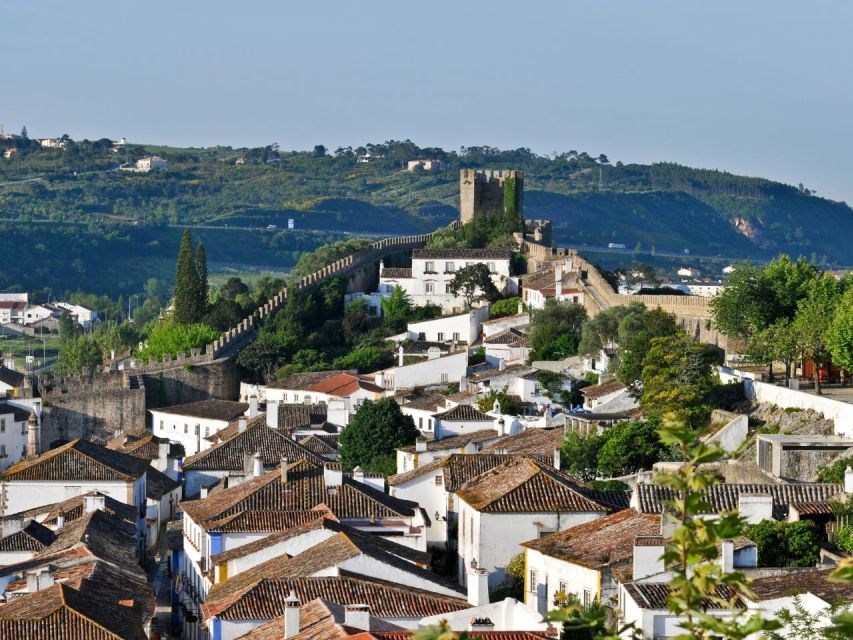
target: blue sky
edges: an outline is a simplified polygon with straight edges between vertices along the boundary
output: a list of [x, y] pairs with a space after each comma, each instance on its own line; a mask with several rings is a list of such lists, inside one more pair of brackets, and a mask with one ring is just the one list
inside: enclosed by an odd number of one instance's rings
[[126, 137], [131, 141], [199, 146], [280, 144], [283, 149], [305, 149], [321, 142], [330, 148], [407, 137], [424, 146], [527, 146], [540, 153], [577, 149], [627, 162], [670, 161], [805, 184], [827, 197], [853, 202], [853, 187], [849, 180], [853, 147], [853, 2], [821, 2], [565, 1], [485, 2], [352, 0], [200, 2], [194, 0], [137, 2], [0, 0], [0, 121], [12, 132], [26, 125], [32, 137], [69, 133], [73, 138]]

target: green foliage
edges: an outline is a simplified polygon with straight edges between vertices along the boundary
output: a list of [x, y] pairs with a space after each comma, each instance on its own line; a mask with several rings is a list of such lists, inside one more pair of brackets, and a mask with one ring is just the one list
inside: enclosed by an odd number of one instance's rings
[[368, 373], [393, 366], [395, 360], [394, 356], [389, 347], [385, 346], [364, 346], [356, 349], [345, 355], [334, 360], [333, 369], [357, 369], [359, 373]]
[[199, 276], [193, 250], [191, 235], [187, 228], [183, 235], [177, 261], [173, 319], [179, 324], [193, 324], [199, 322], [203, 315], [203, 311], [199, 304]]
[[835, 363], [848, 371], [853, 371], [853, 285], [847, 290], [839, 304], [831, 322], [826, 341], [828, 349]]
[[582, 326], [586, 318], [586, 312], [582, 305], [564, 304], [552, 299], [547, 301], [543, 308], [531, 312], [530, 331], [528, 335], [528, 341], [533, 350], [531, 358], [535, 360], [559, 360], [576, 354]]
[[492, 301], [497, 300], [500, 294], [494, 284], [487, 265], [482, 262], [459, 268], [448, 285], [448, 290], [455, 296], [461, 296], [464, 300], [467, 309], [476, 301], [485, 300]]
[[669, 450], [659, 440], [657, 433], [660, 424], [656, 419], [632, 422], [624, 422], [616, 424], [605, 433], [605, 439], [598, 453], [597, 460], [598, 474], [605, 476], [621, 476], [641, 470], [650, 469], [654, 463], [666, 458]]
[[850, 554], [853, 554], [853, 525], [849, 525], [842, 526], [838, 531], [836, 535], [835, 544], [838, 548]]
[[237, 358], [237, 364], [255, 373], [263, 382], [270, 383], [275, 380], [275, 373], [287, 354], [287, 348], [274, 335], [262, 333], [258, 337], [242, 350]]
[[381, 302], [383, 317], [383, 322], [393, 334], [405, 329], [407, 320], [411, 313], [412, 309], [411, 301], [404, 289], [400, 286], [396, 286], [390, 295], [383, 297]]
[[352, 418], [350, 423], [342, 433], [340, 439], [342, 465], [346, 471], [350, 471], [358, 465], [366, 471], [380, 470], [385, 471], [387, 456], [394, 456], [397, 448], [413, 444], [419, 433], [411, 417], [403, 414], [394, 398], [384, 398], [375, 402], [366, 400]]
[[844, 479], [845, 471], [848, 466], [853, 466], [853, 458], [847, 457], [838, 458], [830, 463], [819, 467], [817, 471], [817, 477], [819, 482], [826, 483], [843, 483]]
[[68, 337], [62, 342], [55, 370], [60, 373], [71, 374], [79, 374], [82, 368], [86, 367], [92, 370], [101, 365], [103, 361], [103, 352], [97, 339], [91, 335], [79, 335], [72, 337]]
[[647, 310], [639, 305], [630, 305], [625, 315], [620, 321], [618, 327], [618, 339], [620, 363], [617, 374], [618, 379], [628, 386], [632, 393], [638, 398], [641, 394], [639, 382], [643, 380], [644, 361], [654, 338], [673, 336], [679, 331], [675, 316], [658, 308]]
[[198, 287], [197, 300], [202, 312], [206, 311], [206, 307], [208, 302], [209, 286], [207, 260], [206, 254], [203, 243], [199, 242], [197, 247], [196, 258], [196, 263], [198, 282]]
[[[812, 281], [805, 297], [799, 300], [798, 307], [792, 326], [792, 330], [800, 352], [804, 357], [809, 358], [821, 366], [830, 363], [829, 338], [835, 314], [841, 300], [841, 286], [838, 280], [830, 274], [826, 273]], [[815, 375], [816, 393], [821, 393], [819, 375]]]
[[556, 593], [554, 605], [557, 609], [548, 613], [547, 617], [549, 621], [562, 623], [560, 640], [596, 640], [607, 636], [608, 627], [608, 609], [597, 599], [584, 608], [575, 594]]
[[641, 406], [646, 416], [659, 417], [667, 413], [673, 413], [696, 428], [703, 424], [711, 409], [706, 403], [706, 395], [720, 382], [713, 366], [719, 361], [718, 350], [712, 346], [694, 341], [681, 330], [676, 335], [652, 339], [650, 348], [643, 360]]
[[757, 524], [746, 527], [745, 534], [749, 539], [755, 542], [758, 548], [758, 561], [760, 567], [814, 567], [819, 559], [820, 544], [818, 534], [813, 523], [805, 520], [792, 522], [784, 521], [766, 520]]
[[598, 455], [606, 440], [606, 435], [591, 434], [585, 437], [576, 432], [567, 433], [561, 445], [561, 465], [563, 471], [584, 481], [593, 480], [598, 474]]
[[522, 552], [510, 558], [506, 565], [504, 578], [491, 594], [491, 599], [497, 603], [508, 597], [514, 598], [518, 600], [523, 600], [524, 594], [525, 554]]
[[183, 324], [175, 322], [164, 322], [156, 325], [149, 334], [142, 349], [138, 350], [136, 356], [143, 359], [150, 358], [160, 359], [164, 356], [176, 355], [182, 353], [188, 355], [193, 348], [200, 348], [216, 339], [220, 334], [203, 323]]
[[845, 640], [851, 637], [841, 630], [825, 626], [825, 619], [849, 608], [849, 603], [837, 603], [821, 611], [812, 612], [804, 606], [799, 595], [793, 597], [793, 611], [786, 608], [777, 612], [778, 621], [784, 626], [780, 632], [772, 631], [767, 634], [767, 640]]
[[510, 297], [494, 301], [490, 306], [490, 317], [491, 319], [515, 315], [518, 313], [519, 304], [521, 303], [521, 297]]
[[302, 277], [312, 273], [332, 263], [364, 248], [370, 244], [369, 239], [357, 237], [331, 243], [320, 247], [309, 253], [303, 253], [290, 274], [295, 278]]
[[601, 491], [629, 491], [631, 486], [624, 482], [613, 479], [608, 480], [592, 480], [587, 483], [595, 489]]
[[501, 414], [510, 415], [518, 415], [518, 407], [515, 400], [507, 391], [506, 386], [502, 389], [490, 389], [489, 393], [477, 400], [477, 406], [480, 411], [485, 412], [491, 412], [494, 406], [496, 399], [499, 404]]
[[68, 311], [63, 311], [59, 321], [59, 336], [61, 344], [64, 344], [78, 334], [80, 327], [72, 318]]

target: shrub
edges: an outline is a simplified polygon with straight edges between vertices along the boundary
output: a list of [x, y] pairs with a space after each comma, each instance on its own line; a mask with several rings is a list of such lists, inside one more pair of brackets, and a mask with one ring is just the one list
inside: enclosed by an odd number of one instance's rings
[[149, 335], [143, 348], [135, 354], [141, 358], [159, 358], [165, 355], [175, 355], [181, 353], [189, 354], [190, 350], [194, 348], [200, 348], [216, 339], [219, 334], [215, 330], [204, 324], [183, 324], [171, 322], [165, 322], [155, 326]]

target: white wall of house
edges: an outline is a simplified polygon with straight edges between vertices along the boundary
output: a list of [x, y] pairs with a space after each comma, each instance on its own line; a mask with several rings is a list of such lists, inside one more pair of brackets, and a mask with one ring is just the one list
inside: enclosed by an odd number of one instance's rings
[[339, 571], [347, 571], [378, 579], [398, 585], [403, 585], [445, 595], [459, 597], [459, 591], [447, 587], [438, 582], [434, 581], [411, 572], [388, 564], [372, 556], [365, 554], [361, 554], [339, 563], [333, 575], [339, 575]]
[[211, 443], [205, 439], [228, 426], [228, 421], [168, 413], [155, 410], [151, 410], [152, 420], [152, 429], [155, 436], [166, 438], [171, 441], [183, 445], [187, 457], [211, 447]]
[[524, 313], [491, 320], [484, 322], [482, 332], [485, 337], [496, 334], [503, 330], [511, 328], [524, 327], [529, 325], [530, 319], [529, 314]]
[[198, 494], [202, 486], [210, 486], [214, 484], [219, 480], [229, 475], [229, 471], [215, 470], [190, 470], [185, 473], [185, 496], [193, 496]]
[[36, 555], [37, 551], [7, 551], [3, 552], [0, 552], [0, 566], [4, 566], [11, 565], [30, 560]]
[[459, 421], [436, 419], [437, 423], [436, 432], [441, 439], [460, 435], [466, 435], [478, 431], [494, 428], [495, 424], [494, 421]]
[[578, 513], [569, 512], [559, 513], [481, 513], [460, 499], [458, 533], [459, 573], [460, 584], [464, 584], [467, 579], [467, 569], [475, 559], [478, 566], [487, 570], [489, 574], [489, 588], [493, 589], [501, 583], [505, 576], [506, 565], [512, 557], [521, 552], [520, 542], [537, 538], [542, 534], [559, 531], [594, 520], [602, 516], [602, 512]]
[[532, 348], [521, 346], [512, 346], [508, 344], [504, 344], [484, 343], [485, 354], [487, 362], [495, 366], [502, 360], [508, 364], [524, 364], [528, 359]]
[[423, 435], [432, 437], [435, 432], [435, 420], [433, 417], [434, 411], [414, 408], [403, 405], [399, 405], [403, 414], [412, 417], [416, 427], [420, 430]]
[[29, 325], [51, 317], [54, 315], [53, 310], [41, 305], [28, 305], [25, 310], [23, 320], [23, 325]]
[[555, 595], [559, 592], [576, 595], [580, 603], [589, 602], [599, 597], [604, 603], [608, 594], [600, 594], [601, 578], [599, 571], [545, 555], [535, 549], [525, 549], [526, 557], [525, 592], [524, 596], [525, 604], [533, 610], [543, 614], [552, 608]]
[[267, 387], [265, 393], [267, 402], [298, 403], [315, 404], [320, 403], [324, 403], [328, 404], [334, 401], [339, 401], [344, 397], [350, 400], [351, 406], [356, 407], [360, 405], [366, 400], [378, 400], [382, 398], [384, 394], [360, 388], [348, 396], [342, 396], [332, 395], [315, 391], [298, 389], [283, 389]]
[[443, 545], [447, 540], [448, 504], [448, 496], [444, 486], [444, 475], [442, 469], [438, 469], [430, 473], [424, 474], [403, 484], [390, 487], [390, 494], [399, 498], [417, 502], [428, 515], [431, 521], [430, 526], [426, 529], [427, 545]]
[[389, 368], [384, 371], [386, 389], [391, 389], [395, 390], [427, 385], [457, 382], [467, 373], [468, 359], [467, 349], [453, 354], [400, 367]]
[[28, 424], [27, 420], [15, 421], [14, 412], [4, 413], [3, 407], [0, 407], [0, 472], [4, 471], [13, 464], [23, 458], [25, 451], [27, 436], [27, 428]]
[[489, 312], [488, 307], [481, 307], [471, 310], [467, 313], [443, 317], [415, 323], [410, 323], [407, 328], [408, 337], [413, 340], [425, 340], [431, 342], [437, 342], [454, 341], [463, 342], [470, 345], [477, 341], [482, 329], [482, 322], [488, 318]]
[[139, 506], [146, 503], [146, 480], [144, 475], [132, 482], [116, 481], [82, 481], [73, 479], [54, 481], [39, 481], [9, 480], [2, 483], [6, 499], [3, 513], [11, 514], [66, 500], [86, 493], [96, 491], [129, 505]]
[[[252, 553], [224, 562], [228, 578], [232, 577], [262, 563], [285, 554], [295, 556], [329, 538], [336, 534], [329, 529], [320, 528], [286, 540], [273, 543]], [[217, 583], [223, 579], [221, 570], [217, 567]]]

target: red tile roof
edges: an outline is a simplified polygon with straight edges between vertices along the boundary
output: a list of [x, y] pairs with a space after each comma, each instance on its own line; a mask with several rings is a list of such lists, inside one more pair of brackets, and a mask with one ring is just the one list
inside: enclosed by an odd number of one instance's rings
[[375, 393], [382, 393], [384, 389], [373, 383], [353, 374], [345, 373], [340, 373], [310, 385], [304, 390], [342, 397], [346, 397], [351, 395], [359, 390], [363, 390]]
[[38, 481], [56, 480], [117, 481], [131, 482], [142, 476], [148, 466], [135, 457], [80, 439], [76, 439], [66, 444], [42, 454], [36, 458], [19, 461], [0, 474], [0, 479], [7, 481], [15, 480]]

